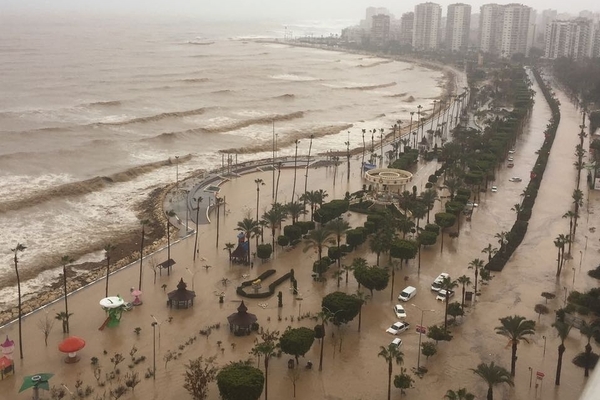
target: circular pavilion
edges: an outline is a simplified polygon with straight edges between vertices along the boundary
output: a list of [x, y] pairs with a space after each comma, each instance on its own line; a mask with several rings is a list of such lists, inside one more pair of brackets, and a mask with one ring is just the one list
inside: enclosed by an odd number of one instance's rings
[[366, 171], [364, 175], [364, 179], [373, 184], [374, 190], [378, 192], [385, 192], [400, 193], [406, 190], [406, 185], [412, 181], [413, 174], [407, 171], [398, 169], [388, 168], [377, 168]]
[[194, 291], [187, 290], [187, 284], [181, 278], [176, 290], [172, 291], [167, 294], [168, 298], [167, 305], [171, 308], [182, 309], [186, 309], [192, 307], [194, 298], [196, 295]]
[[244, 301], [242, 301], [236, 312], [227, 317], [228, 321], [230, 325], [230, 331], [237, 336], [245, 335], [249, 335], [251, 331], [253, 325], [257, 320], [256, 315], [247, 312], [247, 308], [244, 303]]

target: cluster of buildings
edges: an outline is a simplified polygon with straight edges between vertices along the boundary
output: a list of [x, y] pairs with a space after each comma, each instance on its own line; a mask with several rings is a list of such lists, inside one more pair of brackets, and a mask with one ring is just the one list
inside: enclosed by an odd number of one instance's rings
[[559, 14], [554, 10], [545, 10], [539, 14], [529, 6], [514, 3], [502, 5], [493, 3], [481, 6], [478, 13], [473, 13], [470, 4], [459, 3], [448, 5], [445, 15], [440, 4], [429, 2], [416, 5], [413, 12], [405, 13], [398, 19], [385, 8], [368, 7], [366, 16], [359, 26], [346, 28], [342, 32], [342, 40], [377, 46], [385, 46], [390, 44], [415, 51], [439, 51], [460, 52], [477, 51], [503, 58], [509, 58], [517, 54], [528, 56], [532, 48], [537, 49], [538, 53], [550, 59], [565, 57], [577, 59], [582, 58], [600, 57], [600, 14], [584, 11], [577, 16], [566, 14]]

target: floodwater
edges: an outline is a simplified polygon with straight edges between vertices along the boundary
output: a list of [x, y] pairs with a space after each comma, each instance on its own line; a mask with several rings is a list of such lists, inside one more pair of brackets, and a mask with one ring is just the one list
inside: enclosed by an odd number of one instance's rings
[[[73, 391], [76, 378], [92, 386], [100, 396], [109, 386], [97, 387], [89, 361], [92, 356], [98, 357], [104, 373], [113, 370], [109, 359], [117, 350], [127, 358], [119, 367], [121, 374], [129, 371], [129, 352], [133, 345], [148, 359], [134, 368], [142, 374], [142, 383], [125, 398], [140, 399], [186, 398], [183, 386], [183, 364], [193, 357], [215, 355], [219, 364], [248, 358], [255, 336], [237, 338], [228, 333], [226, 317], [235, 311], [240, 299], [235, 294], [235, 287], [242, 281], [253, 278], [266, 269], [275, 268], [280, 274], [295, 268], [302, 300], [293, 300], [287, 282], [281, 286], [284, 307], [277, 309], [276, 298], [246, 301], [249, 311], [256, 314], [262, 328], [283, 331], [288, 325], [313, 327], [316, 322], [309, 319], [297, 320], [298, 315], [317, 312], [323, 295], [335, 289], [336, 283], [330, 276], [326, 283], [314, 283], [310, 276], [310, 268], [317, 255], [311, 251], [303, 254], [302, 247], [289, 251], [278, 250], [274, 260], [263, 264], [257, 261], [253, 269], [229, 264], [224, 242], [235, 242], [235, 224], [246, 215], [255, 215], [255, 178], [262, 178], [266, 184], [260, 192], [260, 210], [271, 202], [272, 174], [265, 172], [239, 178], [223, 185], [221, 192], [228, 204], [220, 218], [220, 243], [216, 243], [216, 223], [202, 227], [199, 235], [200, 257], [193, 263], [193, 239], [173, 245], [172, 254], [177, 263], [171, 276], [159, 276], [155, 285], [150, 271], [145, 267], [143, 305], [124, 315], [120, 326], [98, 332], [105, 317], [97, 302], [105, 294], [102, 282], [70, 297], [72, 316], [71, 332], [88, 340], [79, 364], [64, 365], [56, 347], [63, 336], [57, 325], [50, 336], [50, 346], [44, 347], [41, 332], [34, 327], [44, 315], [44, 310], [25, 319], [25, 360], [17, 362], [18, 377], [0, 382], [2, 393], [17, 393], [21, 375], [44, 371], [58, 374], [50, 382], [55, 385], [63, 383]], [[500, 317], [517, 314], [537, 320], [534, 305], [542, 302], [541, 291], [554, 292], [558, 297], [547, 304], [552, 311], [562, 306], [564, 290], [584, 290], [596, 284], [585, 273], [593, 267], [600, 244], [593, 228], [597, 223], [597, 193], [590, 193], [589, 212], [585, 206], [573, 253], [582, 255], [568, 262], [560, 279], [556, 279], [554, 237], [568, 230], [568, 221], [560, 217], [569, 209], [571, 192], [575, 184], [575, 172], [572, 165], [579, 115], [559, 91], [562, 108], [562, 120], [525, 239], [502, 273], [497, 273], [452, 332], [455, 338], [449, 343], [439, 343], [437, 355], [420, 362], [430, 370], [422, 379], [416, 378], [415, 388], [409, 390], [411, 398], [441, 399], [447, 390], [465, 386], [480, 399], [485, 396], [486, 386], [468, 370], [481, 362], [494, 361], [508, 368], [510, 364], [510, 350], [505, 339], [493, 331]], [[395, 287], [376, 293], [363, 309], [362, 328], [359, 334], [356, 320], [340, 330], [329, 327], [324, 344], [324, 364], [322, 373], [318, 371], [319, 345], [317, 341], [301, 363], [311, 360], [315, 367], [311, 370], [301, 369], [297, 386], [297, 399], [381, 399], [386, 397], [387, 365], [377, 354], [381, 345], [386, 346], [393, 338], [384, 331], [395, 319], [389, 292], [395, 297], [406, 284], [416, 285], [418, 292], [413, 303], [420, 308], [436, 310], [425, 314], [424, 326], [443, 321], [443, 305], [435, 300], [429, 289], [432, 280], [441, 272], [448, 272], [454, 278], [464, 274], [473, 276], [467, 265], [472, 259], [486, 257], [480, 251], [489, 243], [495, 244], [494, 234], [510, 227], [514, 219], [511, 206], [518, 202], [525, 183], [508, 182], [509, 177], [516, 175], [527, 178], [543, 139], [543, 131], [550, 113], [538, 88], [531, 119], [516, 146], [515, 166], [512, 170], [500, 169], [497, 179], [498, 192], [484, 194], [470, 222], [463, 221], [458, 239], [445, 238], [443, 254], [438, 243], [423, 252], [419, 274], [414, 260], [396, 275]], [[553, 383], [559, 340], [551, 327], [553, 314], [541, 317], [535, 337], [519, 346], [515, 388], [496, 387], [496, 399], [577, 399], [584, 384], [583, 371], [569, 361], [582, 350], [586, 340], [574, 329], [566, 342], [561, 386], [556, 389]], [[325, 189], [333, 199], [361, 187], [358, 161], [353, 159], [348, 183], [345, 166], [309, 170], [309, 189]], [[269, 372], [269, 393], [272, 399], [292, 398], [292, 383], [288, 376], [287, 361], [290, 357], [271, 360]], [[162, 285], [167, 284], [166, 291], [173, 290], [180, 277], [199, 294], [192, 310], [167, 310]], [[138, 282], [137, 267], [133, 266], [111, 278], [111, 294], [125, 294]], [[411, 330], [402, 334], [405, 367], [409, 370], [417, 366], [418, 334]], [[157, 381], [144, 379], [143, 374], [152, 364], [152, 314], [160, 324], [156, 334]], [[421, 188], [436, 163], [418, 164], [419, 173], [414, 184]], [[280, 193], [291, 192], [294, 171], [283, 170], [280, 181]], [[540, 388], [530, 387], [530, 367], [547, 375]], [[414, 327], [421, 319], [418, 310], [407, 304], [408, 321]], [[169, 350], [181, 352], [181, 356], [164, 367], [163, 355]], [[216, 323], [222, 326], [208, 337], [198, 335], [198, 331]], [[365, 216], [349, 213], [346, 217], [353, 227], [362, 224]], [[353, 294], [358, 287], [351, 276], [348, 285], [342, 282], [340, 290]], [[348, 257], [363, 256], [373, 263], [376, 257], [363, 248]], [[17, 328], [14, 324], [1, 331], [15, 340]], [[218, 399], [217, 385], [212, 385], [209, 399]], [[50, 316], [61, 310], [61, 303], [49, 308]], [[225, 304], [218, 304], [218, 294], [225, 292]], [[167, 256], [164, 251], [154, 258], [159, 263]], [[393, 389], [393, 399], [400, 399], [400, 391]], [[303, 184], [303, 172], [298, 171], [298, 184]], [[143, 329], [138, 337], [134, 332], [135, 326]], [[22, 393], [14, 398], [25, 399], [29, 394]], [[542, 335], [546, 336], [545, 356]], [[194, 335], [197, 340], [184, 345]], [[400, 367], [394, 365], [394, 373], [399, 373]]]

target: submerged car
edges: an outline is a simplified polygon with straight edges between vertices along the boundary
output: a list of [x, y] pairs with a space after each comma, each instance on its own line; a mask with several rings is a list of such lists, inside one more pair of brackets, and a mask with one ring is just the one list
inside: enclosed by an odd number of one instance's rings
[[409, 329], [410, 328], [410, 324], [403, 322], [398, 321], [389, 327], [386, 331], [388, 333], [393, 334], [391, 335], [396, 335], [405, 331]]
[[398, 319], [399, 318], [406, 318], [406, 312], [403, 306], [399, 304], [398, 304], [394, 306], [394, 311]]
[[518, 177], [512, 177], [508, 180], [511, 182], [521, 182], [522, 180], [522, 178]]
[[508, 157], [508, 161], [512, 162], [513, 160], [514, 162], [514, 158], [512, 157]]
[[432, 291], [436, 291], [436, 292], [440, 290], [442, 286], [442, 283], [445, 278], [449, 278], [449, 274], [447, 273], [441, 273], [434, 281], [432, 284], [431, 289]]
[[402, 340], [400, 338], [396, 338], [389, 344], [392, 345], [399, 347], [402, 345]]
[[498, 190], [497, 186], [492, 186], [491, 188], [491, 192], [496, 193]]
[[449, 298], [453, 297], [455, 293], [453, 290], [449, 290], [441, 289], [436, 297], [436, 300], [442, 301], [446, 301]]
[[507, 164], [508, 169], [509, 168], [513, 168], [514, 167], [514, 163], [511, 162]]

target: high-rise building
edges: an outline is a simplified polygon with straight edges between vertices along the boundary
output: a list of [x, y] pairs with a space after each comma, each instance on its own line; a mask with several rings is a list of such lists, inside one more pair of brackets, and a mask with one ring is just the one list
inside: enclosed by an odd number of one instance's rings
[[466, 4], [459, 3], [448, 5], [445, 42], [447, 50], [455, 52], [465, 52], [468, 50], [471, 12], [471, 6]]
[[379, 7], [369, 7], [366, 9], [365, 20], [361, 20], [361, 22], [360, 26], [364, 29], [371, 30], [373, 19], [372, 21], [373, 16], [379, 15], [381, 14], [390, 16], [390, 12], [387, 8]]
[[414, 50], [434, 50], [438, 48], [441, 34], [441, 18], [442, 10], [440, 5], [432, 2], [427, 2], [415, 6], [414, 16], [412, 45]]
[[563, 21], [554, 21], [547, 26], [545, 57], [550, 59], [554, 59], [564, 57], [575, 59], [589, 58], [594, 56], [596, 32], [595, 26], [592, 20], [583, 18], [579, 18], [575, 20]]
[[532, 11], [530, 7], [520, 4], [513, 4], [504, 5], [490, 4], [481, 6], [480, 29], [480, 51], [490, 53], [505, 58], [509, 58], [515, 54], [522, 54], [527, 56], [533, 40], [532, 24], [529, 23], [532, 16]]
[[372, 17], [371, 32], [371, 39], [374, 43], [381, 44], [385, 43], [389, 40], [390, 30], [390, 15], [379, 14]]
[[399, 40], [400, 44], [405, 45], [412, 45], [413, 36], [414, 20], [414, 12], [409, 12], [403, 14], [400, 21], [400, 35]]

